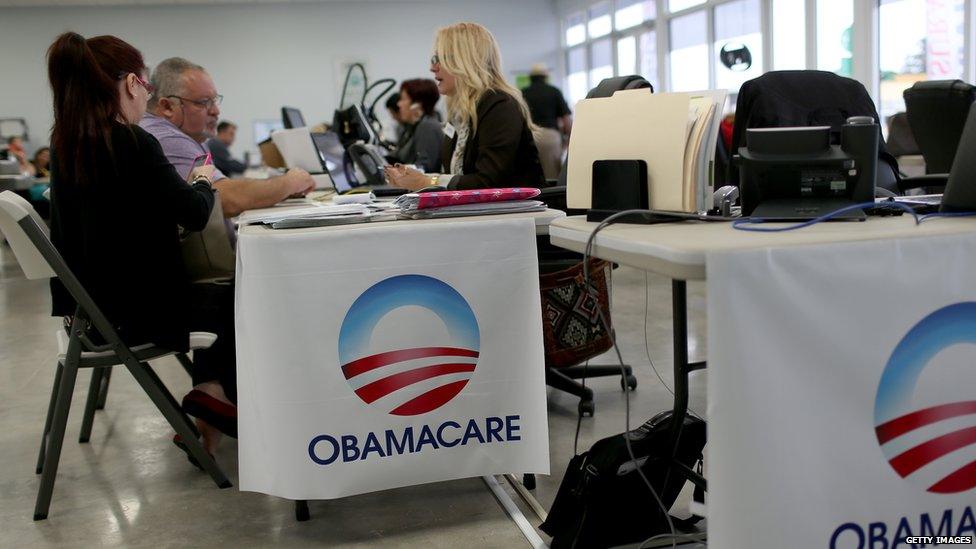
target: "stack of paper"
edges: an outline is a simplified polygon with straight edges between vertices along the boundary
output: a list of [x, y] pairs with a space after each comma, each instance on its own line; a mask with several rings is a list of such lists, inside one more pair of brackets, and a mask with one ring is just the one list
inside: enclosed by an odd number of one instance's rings
[[340, 205], [324, 204], [316, 202], [306, 203], [299, 204], [287, 204], [268, 208], [245, 211], [238, 219], [238, 225], [263, 224], [272, 225], [290, 220], [350, 220], [347, 222], [355, 222], [352, 218], [361, 217], [365, 219], [370, 214], [367, 206], [363, 204], [348, 204]]
[[567, 180], [567, 199], [569, 208], [591, 208], [593, 162], [600, 160], [644, 160], [647, 164], [649, 205], [650, 209], [686, 212], [704, 211], [710, 207], [711, 173], [721, 109], [728, 93], [724, 90], [682, 93], [653, 94], [647, 89], [617, 91], [612, 97], [586, 99], [577, 103], [573, 133], [570, 141]]
[[547, 208], [543, 202], [530, 200], [467, 204], [417, 210], [410, 212], [404, 212], [403, 215], [412, 219], [419, 219], [483, 215], [543, 211]]

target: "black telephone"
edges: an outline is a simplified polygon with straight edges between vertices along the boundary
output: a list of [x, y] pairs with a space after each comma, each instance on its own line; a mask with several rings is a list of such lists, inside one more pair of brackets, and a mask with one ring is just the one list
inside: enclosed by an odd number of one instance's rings
[[386, 185], [386, 180], [384, 168], [389, 164], [374, 146], [363, 143], [353, 143], [347, 147], [348, 154], [356, 170], [357, 180], [361, 174], [365, 181], [360, 180], [362, 184], [374, 186], [381, 186]]

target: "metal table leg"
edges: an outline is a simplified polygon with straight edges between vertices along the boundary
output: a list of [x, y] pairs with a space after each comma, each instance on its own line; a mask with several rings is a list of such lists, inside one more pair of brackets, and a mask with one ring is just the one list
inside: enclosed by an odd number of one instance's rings
[[[687, 286], [687, 282], [683, 280], [672, 280], [673, 340], [674, 361], [673, 365], [674, 385], [674, 403], [672, 417], [670, 443], [672, 450], [672, 463], [674, 463], [680, 438], [681, 430], [688, 411], [689, 393], [688, 376], [692, 371], [706, 367], [704, 362], [689, 363], [688, 358]], [[702, 476], [679, 463], [680, 467], [669, 467], [665, 482], [665, 487], [672, 471], [677, 471], [682, 477], [691, 481], [697, 486], [705, 488], [706, 482]]]
[[310, 512], [307, 500], [295, 500], [295, 516], [297, 521], [302, 522], [310, 520]]

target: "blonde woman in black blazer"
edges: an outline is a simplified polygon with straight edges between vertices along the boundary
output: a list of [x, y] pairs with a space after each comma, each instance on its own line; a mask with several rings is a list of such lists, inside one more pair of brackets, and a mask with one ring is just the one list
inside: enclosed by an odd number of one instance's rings
[[426, 174], [399, 165], [386, 169], [391, 184], [412, 190], [438, 185], [451, 189], [472, 189], [523, 186], [542, 187], [545, 183], [538, 153], [532, 135], [532, 125], [528, 109], [520, 92], [504, 80], [498, 46], [490, 32], [482, 26], [474, 23], [460, 23], [438, 30], [435, 42], [435, 53], [431, 60], [431, 70], [437, 80], [439, 92], [447, 98], [448, 125], [442, 153], [443, 174]]

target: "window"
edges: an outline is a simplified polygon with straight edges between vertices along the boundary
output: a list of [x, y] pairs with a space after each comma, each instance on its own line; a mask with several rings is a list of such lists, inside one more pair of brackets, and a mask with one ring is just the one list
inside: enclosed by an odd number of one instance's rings
[[733, 102], [740, 85], [770, 70], [820, 69], [860, 80], [868, 89], [883, 116], [904, 110], [902, 92], [919, 80], [960, 78], [971, 82], [976, 76], [976, 25], [966, 25], [967, 14], [976, 14], [976, 0], [558, 0], [552, 4], [567, 7], [563, 21], [566, 64], [565, 92], [573, 101], [583, 98], [591, 86], [612, 75], [641, 74], [659, 91], [691, 91], [711, 88], [728, 89]]
[[585, 41], [586, 37], [586, 30], [584, 24], [584, 18], [582, 13], [576, 13], [569, 16], [566, 21], [565, 41], [567, 46], [572, 46], [577, 45]]
[[916, 82], [931, 79], [951, 79], [962, 78], [964, 62], [964, 0], [945, 0], [937, 2], [922, 0], [882, 0], [879, 10], [879, 43], [880, 94], [879, 109], [882, 119], [905, 109], [902, 93]]
[[614, 73], [612, 45], [610, 38], [605, 38], [594, 42], [590, 45], [590, 54], [591, 68], [589, 74], [589, 84], [590, 88], [595, 87], [602, 79], [613, 77]]
[[655, 0], [617, 0], [616, 7], [614, 27], [617, 30], [624, 30], [654, 19], [656, 15], [656, 4]]
[[707, 0], [669, 0], [668, 4], [668, 8], [670, 12], [676, 12], [688, 8], [703, 4]]
[[637, 73], [637, 38], [632, 35], [617, 40], [617, 75], [629, 75]]
[[611, 32], [611, 11], [609, 2], [602, 2], [595, 5], [589, 9], [589, 21], [587, 26], [590, 38], [596, 38], [604, 36]]
[[806, 33], [805, 0], [773, 0], [772, 7], [772, 14], [773, 24], [772, 33], [773, 65], [775, 70], [798, 70], [806, 68]]
[[567, 80], [570, 103], [574, 104], [585, 97], [588, 91], [588, 87], [586, 67], [586, 52], [584, 47], [578, 47], [568, 51], [567, 62]]
[[820, 70], [831, 71], [843, 76], [851, 77], [853, 73], [853, 0], [817, 0], [817, 65]]
[[709, 54], [707, 24], [707, 15], [705, 9], [671, 19], [670, 24], [670, 87], [672, 91], [689, 91], [709, 89]]
[[744, 82], [761, 75], [763, 66], [761, 25], [760, 18], [760, 0], [736, 0], [715, 6], [715, 33], [714, 51], [715, 59], [715, 87], [719, 89], [727, 89], [734, 94]]
[[661, 91], [658, 81], [658, 66], [657, 43], [656, 32], [652, 30], [641, 34], [639, 40], [640, 64], [640, 70], [639, 74], [652, 84], [655, 91]]

